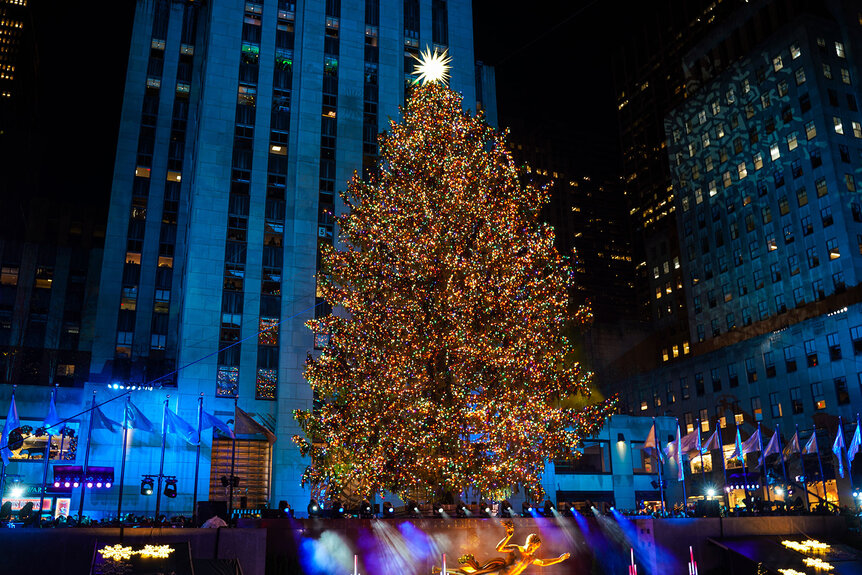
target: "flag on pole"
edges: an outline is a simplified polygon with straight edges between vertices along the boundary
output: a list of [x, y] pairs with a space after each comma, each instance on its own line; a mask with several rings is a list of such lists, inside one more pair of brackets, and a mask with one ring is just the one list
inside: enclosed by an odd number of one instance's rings
[[781, 450], [780, 439], [776, 430], [773, 435], [764, 449], [763, 454], [764, 458], [772, 454], [780, 454]]
[[678, 474], [678, 481], [684, 481], [684, 452], [682, 449], [682, 440], [681, 431], [678, 423], [677, 428], [677, 440], [676, 451]]
[[234, 429], [237, 434], [263, 434], [271, 444], [276, 440], [275, 435], [267, 428], [256, 421], [247, 413], [237, 406], [235, 408]]
[[729, 459], [742, 459], [744, 456], [743, 446], [739, 429], [737, 428], [736, 432], [735, 445], [734, 450], [729, 457]]
[[762, 440], [759, 428], [758, 430], [742, 443], [742, 452], [745, 456], [749, 453], [755, 453], [761, 451], [760, 445]]
[[681, 444], [681, 449], [682, 453], [687, 453], [695, 450], [699, 450], [700, 446], [699, 434], [700, 428], [698, 425], [698, 429], [689, 433], [682, 437]]
[[131, 401], [127, 401], [125, 411], [125, 420], [127, 429], [136, 429], [147, 432], [152, 432], [156, 429], [153, 424]]
[[721, 429], [717, 428], [702, 447], [702, 454], [708, 454], [713, 450], [717, 450], [722, 449], [722, 446], [720, 434], [720, 430]]
[[658, 448], [658, 444], [656, 426], [654, 422], [645, 441], [643, 449], [647, 454], [652, 456], [654, 454], [660, 461], [662, 458], [661, 450]]
[[701, 429], [700, 422], [698, 422], [696, 442], [696, 450], [697, 450], [699, 454], [703, 454], [702, 438], [701, 433]]
[[819, 453], [819, 448], [818, 446], [816, 428], [805, 446], [802, 453], [805, 454]]
[[847, 449], [847, 454], [848, 464], [851, 465], [854, 458], [859, 451], [862, 444], [862, 430], [860, 430], [860, 423], [859, 416], [857, 413], [857, 425], [850, 444]]
[[796, 432], [785, 446], [783, 451], [783, 455], [786, 459], [789, 456], [794, 453], [801, 453], [798, 432]]
[[843, 424], [839, 416], [839, 423], [837, 435], [832, 447], [832, 451], [838, 458], [838, 469], [840, 477], [844, 479], [844, 459], [843, 455], [846, 447], [843, 430]]
[[91, 416], [93, 419], [93, 428], [102, 428], [112, 432], [116, 431], [116, 428], [122, 428], [122, 424], [107, 417], [98, 406], [95, 406], [91, 412]]
[[11, 401], [0, 439], [0, 455], [4, 464], [8, 466], [10, 457], [13, 455], [12, 451], [9, 447], [11, 432], [20, 427], [20, 420], [19, 420], [13, 392]]
[[197, 431], [187, 422], [165, 406], [165, 424], [166, 432], [177, 434], [190, 444], [197, 445]]
[[62, 421], [57, 413], [55, 402], [55, 393], [52, 392], [51, 395], [48, 413], [46, 417], [43, 422], [43, 427], [47, 430], [51, 429], [58, 426]]
[[202, 411], [201, 420], [201, 429], [215, 428], [221, 431], [226, 435], [232, 438], [234, 437], [234, 433], [225, 422], [219, 419], [213, 415], [205, 411]]

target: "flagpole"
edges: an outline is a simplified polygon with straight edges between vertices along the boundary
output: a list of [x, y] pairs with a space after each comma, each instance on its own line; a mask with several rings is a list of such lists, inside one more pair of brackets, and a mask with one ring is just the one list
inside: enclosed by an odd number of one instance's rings
[[236, 418], [238, 398], [235, 395], [234, 400], [235, 405], [234, 418], [234, 435], [232, 443], [232, 449], [231, 464], [229, 482], [229, 492], [228, 515], [228, 522], [230, 525], [232, 521], [233, 507], [234, 478], [235, 466], [236, 444]]
[[[42, 484], [40, 494], [40, 503], [39, 512], [40, 516], [39, 527], [42, 527], [42, 523], [41, 518], [44, 513], [44, 502], [46, 494], [46, 487], [49, 464], [52, 435], [46, 427], [46, 432], [48, 436], [46, 451], [44, 457], [44, 462]], [[51, 393], [51, 401], [55, 403], [56, 391], [59, 384], [55, 384], [55, 386]]]
[[117, 519], [122, 525], [122, 507], [124, 484], [124, 478], [126, 459], [127, 444], [128, 422], [129, 405], [130, 401], [130, 395], [126, 395], [126, 405], [124, 410], [123, 423], [123, 439], [122, 444], [121, 467], [120, 480], [119, 485], [118, 504]]
[[701, 432], [701, 423], [699, 418], [697, 422], [698, 443], [697, 447], [699, 452], [700, 466], [702, 494], [705, 502], [707, 499], [706, 493], [706, 489], [705, 472], [703, 462], [703, 450]]
[[666, 512], [664, 492], [663, 481], [663, 466], [660, 456], [658, 459], [658, 479], [660, 495], [661, 507], [661, 512], [663, 517], [666, 516]]
[[[843, 462], [842, 458], [845, 454], [846, 448], [846, 443], [844, 438], [843, 425], [843, 419], [839, 414], [839, 419], [838, 434], [842, 441], [839, 447], [837, 456], [839, 461], [839, 472], [843, 466]], [[839, 477], [836, 476], [835, 480], [836, 486], [836, 495], [838, 495], [838, 481]], [[836, 441], [838, 438], [836, 436]]]
[[91, 442], [91, 436], [93, 427], [95, 408], [96, 410], [96, 390], [93, 390], [92, 406], [90, 412], [87, 440], [87, 446], [85, 452], [85, 459], [83, 469], [83, 476], [81, 479], [81, 490], [78, 515], [78, 524], [80, 525], [83, 515], [83, 510], [88, 472], [88, 467]]
[[724, 490], [726, 502], [727, 512], [729, 515], [730, 511], [729, 489], [727, 477], [726, 460], [725, 456], [723, 440], [721, 438], [721, 432], [719, 432], [719, 438], [721, 445], [721, 455], [723, 472], [724, 482]]
[[[5, 492], [5, 484], [7, 467], [6, 462], [4, 457], [0, 457], [0, 462], [2, 462], [2, 466], [0, 466], [0, 505], [2, 505], [3, 500], [3, 496]], [[5, 441], [6, 445], [0, 445], [0, 450], [7, 448], [9, 443], [9, 436], [3, 437], [2, 431], [0, 434], [0, 439]], [[12, 390], [10, 406], [14, 403], [14, 396], [17, 385], [13, 385]]]
[[[849, 456], [849, 450], [848, 453], [848, 476], [852, 487], [855, 483], [853, 482], [852, 471], [852, 460]], [[858, 429], [859, 431], [860, 419], [860, 415], [857, 411], [857, 431], [854, 432], [853, 438], [851, 441], [851, 446], [855, 440]], [[855, 459], [855, 453], [854, 456]]]
[[662, 466], [661, 443], [659, 439], [659, 434], [656, 425], [656, 418], [653, 416], [653, 428], [655, 445], [656, 457], [658, 464], [657, 468], [658, 470], [658, 479], [660, 495], [662, 517], [665, 516], [665, 504], [662, 473]]
[[[740, 451], [740, 456], [742, 461], [743, 471], [743, 482], [744, 492], [746, 500], [751, 501], [749, 497], [749, 493], [747, 480], [746, 455], [744, 452]], [[748, 508], [748, 505], [745, 506]]]
[[199, 404], [198, 415], [198, 443], [196, 452], [195, 475], [194, 479], [192, 521], [192, 526], [197, 526], [197, 499], [198, 489], [199, 471], [202, 437], [202, 413], [203, 393], [202, 391], [198, 400]]
[[783, 443], [781, 440], [780, 428], [780, 424], [776, 424], [776, 432], [778, 436], [779, 442], [779, 452], [783, 475], [784, 483], [784, 497], [785, 509], [789, 496], [789, 484], [787, 474], [786, 465], [784, 457], [784, 448]]
[[155, 511], [155, 520], [157, 526], [159, 522], [160, 501], [161, 501], [163, 477], [165, 451], [166, 447], [166, 421], [165, 421], [170, 395], [168, 395], [164, 402], [162, 430], [162, 440], [160, 464], [158, 479], [158, 487]]
[[677, 445], [678, 469], [681, 471], [682, 479], [681, 478], [683, 494], [683, 516], [686, 517], [687, 507], [687, 498], [685, 480], [685, 469], [684, 467], [685, 463], [682, 451], [682, 439], [678, 417], [677, 419]]
[[758, 422], [758, 446], [760, 450], [761, 470], [760, 474], [762, 483], [765, 484], [760, 487], [765, 489], [767, 502], [771, 502], [769, 490], [769, 479], [766, 467], [766, 459], [764, 454], [762, 437], [761, 424], [762, 423]]
[[[825, 477], [823, 470], [821, 456], [819, 448], [819, 443], [815, 438], [815, 442], [817, 449], [818, 462], [821, 480], [822, 485], [824, 493], [823, 501], [828, 502]], [[815, 425], [813, 432], [816, 438], [817, 429]]]
[[[807, 483], [807, 477], [805, 469], [805, 463], [804, 458], [805, 454], [804, 449], [800, 444], [799, 446], [800, 460], [801, 472], [802, 470], [803, 488], [804, 488], [806, 497], [805, 498], [806, 510], [810, 511], [810, 496]], [[798, 425], [799, 424], [795, 424], [795, 437], [799, 443]]]

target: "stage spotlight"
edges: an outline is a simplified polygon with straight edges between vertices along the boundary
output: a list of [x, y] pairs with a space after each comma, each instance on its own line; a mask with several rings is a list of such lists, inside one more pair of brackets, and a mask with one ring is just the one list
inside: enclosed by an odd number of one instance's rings
[[486, 517], [494, 517], [493, 508], [490, 502], [485, 501], [481, 501], [480, 507], [482, 514]]
[[457, 509], [457, 513], [459, 517], [467, 517], [471, 515], [468, 505], [462, 501], [459, 501]]
[[716, 495], [716, 492], [714, 488], [709, 488], [706, 493], [708, 497], [712, 497]]
[[506, 500], [504, 500], [501, 505], [501, 515], [504, 517], [514, 517], [515, 514], [510, 502]]
[[529, 503], [530, 502], [525, 501], [522, 504], [522, 516], [525, 517], [531, 517], [534, 510], [533, 506]]
[[318, 517], [321, 513], [321, 509], [316, 500], [312, 499], [308, 505], [307, 509], [309, 517]]
[[88, 489], [92, 489], [94, 487], [94, 483], [91, 481], [87, 481], [86, 486]]
[[57, 488], [59, 488], [61, 484], [59, 481], [55, 481], [54, 483], [54, 487]]
[[341, 518], [344, 514], [345, 510], [344, 506], [337, 500], [332, 502], [330, 509], [330, 516], [334, 518]]
[[371, 504], [366, 499], [361, 503], [360, 510], [360, 518], [373, 518], [373, 508]]
[[544, 502], [543, 515], [545, 517], [553, 517], [556, 509], [553, 503], [549, 499]]
[[71, 485], [72, 484], [68, 481], [64, 482], [64, 488], [69, 488]]
[[390, 517], [394, 515], [395, 511], [395, 509], [392, 504], [388, 502], [384, 502], [383, 507], [383, 512], [384, 516]]
[[141, 487], [140, 491], [141, 495], [148, 496], [152, 495], [153, 493], [154, 482], [153, 479], [149, 477], [145, 477], [141, 482]]
[[108, 489], [112, 487], [112, 483], [108, 482], [105, 483], [105, 488], [109, 488]]
[[72, 487], [76, 488], [79, 487], [80, 484], [78, 480], [76, 480], [72, 482]]
[[165, 481], [165, 486], [163, 492], [164, 495], [169, 498], [177, 498], [177, 478], [167, 478]]
[[10, 489], [10, 497], [14, 499], [18, 499], [24, 496], [24, 488], [20, 486], [15, 486]]
[[784, 491], [782, 487], [778, 486], [777, 485], [774, 489], [774, 493], [779, 496], [783, 496], [784, 495]]
[[444, 508], [442, 504], [438, 504], [437, 506], [436, 504], [436, 510], [438, 514], [442, 516], [443, 514], [444, 516], [445, 512]]
[[408, 500], [405, 509], [410, 515], [417, 517], [421, 517], [421, 511], [418, 502], [414, 500]]

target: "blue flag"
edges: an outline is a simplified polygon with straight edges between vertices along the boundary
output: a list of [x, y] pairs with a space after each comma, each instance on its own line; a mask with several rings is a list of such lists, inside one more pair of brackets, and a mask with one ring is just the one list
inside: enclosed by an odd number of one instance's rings
[[43, 422], [43, 427], [51, 433], [52, 429], [59, 426], [62, 421], [60, 417], [58, 416], [55, 403], [55, 394], [52, 392], [49, 407], [48, 414]]
[[121, 424], [107, 417], [97, 405], [92, 411], [91, 416], [93, 419], [93, 428], [101, 428], [113, 432], [118, 428], [122, 428]]
[[838, 433], [832, 447], [832, 451], [838, 457], [838, 469], [840, 477], [844, 479], [844, 452], [846, 448], [843, 430], [843, 423], [839, 417]]
[[165, 410], [165, 432], [177, 434], [190, 444], [197, 445], [197, 432], [191, 425], [181, 418], [175, 413], [166, 407]]
[[857, 415], [857, 425], [850, 444], [847, 449], [847, 454], [848, 464], [850, 465], [862, 446], [862, 430], [860, 430], [860, 421], [858, 413]]
[[155, 428], [153, 424], [131, 401], [127, 401], [125, 412], [125, 419], [126, 429], [136, 429], [147, 432], [153, 432]]
[[8, 447], [11, 432], [20, 427], [20, 421], [18, 416], [13, 393], [9, 409], [2, 432], [0, 436], [0, 455], [5, 466], [9, 464], [9, 458], [13, 455], [12, 450]]
[[233, 438], [234, 434], [227, 424], [221, 420], [205, 411], [202, 411], [201, 424], [201, 429], [215, 428], [221, 431], [226, 435]]

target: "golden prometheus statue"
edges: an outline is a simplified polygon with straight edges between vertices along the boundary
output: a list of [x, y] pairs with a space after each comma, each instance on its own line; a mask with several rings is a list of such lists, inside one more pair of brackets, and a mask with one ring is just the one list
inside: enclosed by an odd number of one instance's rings
[[[503, 523], [507, 534], [496, 546], [496, 552], [507, 553], [506, 557], [493, 558], [482, 564], [478, 563], [472, 554], [463, 555], [458, 561], [463, 567], [456, 569], [447, 569], [447, 574], [458, 575], [478, 575], [482, 574], [495, 575], [518, 575], [524, 572], [530, 565], [543, 566], [549, 566], [562, 562], [570, 557], [570, 553], [565, 553], [556, 558], [548, 559], [539, 559], [535, 555], [541, 544], [541, 538], [535, 533], [529, 534], [523, 546], [509, 543], [514, 533], [514, 524], [510, 520]], [[441, 573], [441, 568], [435, 566], [431, 573]]]

